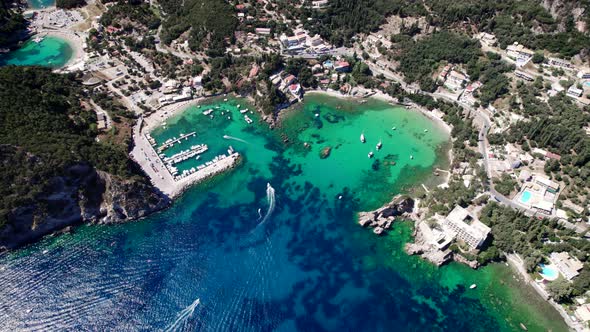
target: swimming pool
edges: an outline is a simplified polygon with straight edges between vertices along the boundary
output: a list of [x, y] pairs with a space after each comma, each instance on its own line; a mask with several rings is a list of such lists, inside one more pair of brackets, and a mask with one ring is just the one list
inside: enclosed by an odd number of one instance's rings
[[521, 194], [520, 201], [523, 203], [528, 203], [528, 202], [531, 198], [532, 197], [532, 193], [530, 191], [526, 190]]
[[548, 280], [554, 280], [558, 278], [559, 274], [559, 272], [553, 266], [549, 265], [540, 264], [539, 266], [540, 266], [542, 270], [541, 273], [544, 278]]

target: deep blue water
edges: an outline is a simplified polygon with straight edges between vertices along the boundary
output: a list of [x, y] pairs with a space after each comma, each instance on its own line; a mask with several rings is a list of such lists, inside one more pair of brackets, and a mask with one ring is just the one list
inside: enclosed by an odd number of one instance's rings
[[[512, 316], [506, 321], [511, 311], [506, 298], [500, 297], [499, 309], [493, 309], [483, 291], [495, 282], [481, 280], [477, 291], [471, 291], [461, 284], [448, 287], [442, 277], [445, 271], [403, 253], [402, 245], [409, 237], [409, 227], [400, 223], [385, 237], [379, 238], [355, 224], [355, 211], [367, 208], [364, 197], [346, 185], [353, 179], [344, 179], [336, 185], [343, 199], [323, 193], [329, 188], [320, 188], [308, 181], [300, 182], [301, 164], [285, 157], [285, 148], [277, 134], [253, 127], [244, 129], [241, 137], [265, 137], [264, 144], [244, 145], [245, 159], [239, 168], [189, 191], [170, 209], [139, 222], [113, 226], [82, 226], [73, 234], [47, 239], [38, 244], [0, 259], [0, 325], [2, 330], [43, 331], [141, 331], [164, 330], [195, 331], [483, 331], [510, 330], [519, 323]], [[408, 167], [386, 192], [397, 192], [430, 174], [431, 168]], [[275, 190], [273, 211], [267, 220], [261, 224], [261, 218], [269, 209], [268, 182]], [[384, 184], [372, 184], [369, 180], [365, 185], [379, 193]], [[458, 268], [465, 277], [476, 278], [476, 272]], [[328, 170], [318, 169], [313, 177], [326, 177]], [[384, 196], [376, 201], [387, 202], [391, 196]], [[367, 172], [375, 172], [368, 163]]]

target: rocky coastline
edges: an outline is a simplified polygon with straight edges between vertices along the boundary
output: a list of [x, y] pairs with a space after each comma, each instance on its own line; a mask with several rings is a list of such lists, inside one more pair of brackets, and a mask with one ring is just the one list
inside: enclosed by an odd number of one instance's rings
[[21, 247], [54, 232], [68, 232], [72, 230], [72, 226], [84, 223], [101, 224], [110, 224], [140, 219], [154, 212], [164, 209], [170, 205], [170, 199], [147, 182], [143, 177], [137, 176], [131, 179], [124, 179], [96, 169], [86, 164], [78, 164], [68, 168], [62, 176], [52, 178], [49, 182], [48, 188], [33, 202], [24, 205], [11, 212], [6, 223], [0, 231], [0, 253]]
[[428, 242], [422, 231], [422, 224], [425, 222], [421, 216], [425, 213], [418, 208], [420, 202], [410, 197], [402, 195], [397, 195], [390, 202], [375, 210], [371, 211], [358, 213], [358, 222], [361, 227], [365, 227], [372, 228], [375, 235], [382, 235], [387, 231], [398, 218], [408, 219], [414, 221], [414, 229], [412, 236], [415, 242], [407, 243], [404, 247], [405, 252], [410, 255], [418, 255], [439, 267], [451, 261], [455, 261], [467, 265], [475, 270], [480, 266], [477, 261], [468, 259], [459, 253], [448, 249], [440, 249]]
[[386, 230], [390, 228], [393, 223], [398, 217], [407, 218], [413, 210], [414, 206], [414, 200], [407, 196], [397, 195], [388, 203], [376, 210], [367, 212], [362, 212], [358, 213], [359, 223], [362, 227], [366, 227], [373, 228], [373, 232], [378, 235], [383, 234]]

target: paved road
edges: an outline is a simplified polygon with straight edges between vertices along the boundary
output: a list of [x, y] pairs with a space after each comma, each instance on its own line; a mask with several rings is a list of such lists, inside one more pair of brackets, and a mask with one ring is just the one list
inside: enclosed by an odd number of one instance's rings
[[[449, 95], [441, 93], [433, 93], [421, 92], [436, 99], [443, 99], [459, 105], [470, 112], [478, 122], [482, 124], [479, 133], [479, 150], [483, 157], [483, 165], [487, 175], [487, 180], [484, 184], [485, 188], [494, 199], [502, 204], [506, 205], [523, 212], [529, 215], [534, 216], [538, 214], [535, 210], [530, 209], [508, 198], [495, 190], [491, 175], [489, 163], [489, 159], [487, 134], [491, 126], [491, 121], [489, 117], [485, 112], [477, 110], [469, 105], [459, 101]], [[394, 73], [387, 69], [380, 67], [373, 63], [369, 62], [369, 66], [373, 73], [381, 74], [388, 79], [392, 80], [399, 84], [405, 90], [411, 92], [413, 91], [403, 80], [400, 75]]]

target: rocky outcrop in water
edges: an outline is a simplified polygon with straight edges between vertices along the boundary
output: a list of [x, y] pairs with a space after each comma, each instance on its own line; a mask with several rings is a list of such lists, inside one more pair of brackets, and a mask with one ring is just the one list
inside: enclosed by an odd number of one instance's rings
[[170, 200], [139, 176], [132, 179], [123, 179], [101, 171], [87, 165], [76, 165], [66, 170], [62, 176], [51, 179], [47, 189], [32, 202], [19, 207], [10, 213], [7, 221], [0, 231], [0, 251], [15, 248], [34, 241], [46, 235], [80, 223], [95, 223], [106, 224], [138, 219], [169, 206]]
[[325, 159], [329, 157], [331, 152], [332, 148], [328, 146], [329, 147], [324, 147], [320, 152], [320, 157], [321, 159]]
[[412, 198], [398, 195], [391, 202], [376, 210], [368, 212], [359, 212], [359, 224], [363, 227], [368, 226], [374, 229], [374, 233], [378, 235], [382, 234], [385, 230], [390, 228], [392, 224], [396, 219], [396, 217], [406, 215], [412, 212], [414, 206], [414, 202]]

